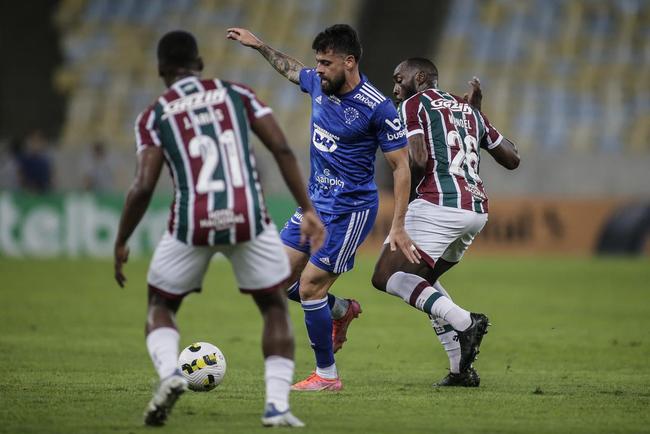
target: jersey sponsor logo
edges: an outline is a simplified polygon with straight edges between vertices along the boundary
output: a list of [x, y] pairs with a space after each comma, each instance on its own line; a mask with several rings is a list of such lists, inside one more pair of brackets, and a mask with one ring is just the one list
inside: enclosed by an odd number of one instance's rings
[[339, 178], [335, 176], [331, 176], [329, 169], [324, 169], [323, 174], [319, 174], [315, 176], [316, 181], [325, 186], [326, 190], [332, 187], [337, 187], [344, 188], [345, 182]]
[[468, 184], [465, 186], [465, 190], [469, 192], [473, 196], [482, 200], [487, 200], [487, 196], [476, 186], [472, 184]]
[[350, 125], [359, 117], [359, 113], [358, 110], [352, 107], [347, 107], [344, 111], [345, 120], [346, 124]]
[[322, 95], [318, 95], [315, 99], [316, 103], [321, 104], [322, 104]]
[[431, 101], [431, 108], [435, 110], [448, 109], [455, 112], [461, 112], [467, 114], [472, 114], [473, 112], [471, 108], [468, 104], [458, 102], [454, 100], [438, 99], [434, 99], [436, 100]]
[[402, 138], [406, 136], [406, 130], [402, 128], [401, 122], [399, 118], [395, 118], [394, 120], [385, 119], [385, 123], [396, 133], [387, 133], [387, 139], [390, 141], [396, 140]]
[[400, 131], [401, 129], [401, 122], [399, 118], [396, 118], [392, 121], [388, 119], [385, 119], [385, 123], [389, 126], [395, 131]]
[[207, 219], [202, 219], [198, 222], [201, 228], [208, 228], [218, 230], [227, 229], [237, 224], [245, 223], [245, 218], [243, 214], [236, 214], [230, 209], [220, 209], [218, 210], [209, 211]]
[[359, 100], [373, 109], [377, 106], [377, 102], [376, 102], [372, 100], [368, 97], [360, 93], [358, 93], [354, 95], [353, 99]]
[[194, 110], [216, 104], [222, 103], [225, 99], [227, 92], [223, 87], [222, 89], [216, 89], [203, 92], [198, 92], [172, 101], [164, 105], [163, 110], [164, 111], [163, 118], [182, 112], [190, 110]]
[[313, 126], [314, 128], [312, 140], [313, 145], [319, 150], [325, 152], [333, 152], [338, 148], [337, 142], [340, 138], [314, 123]]

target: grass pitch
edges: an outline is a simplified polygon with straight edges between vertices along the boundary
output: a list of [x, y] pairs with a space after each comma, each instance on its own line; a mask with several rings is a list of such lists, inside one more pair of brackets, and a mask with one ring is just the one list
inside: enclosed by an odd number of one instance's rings
[[[492, 324], [476, 366], [483, 380], [479, 389], [433, 389], [431, 384], [446, 374], [447, 360], [424, 315], [394, 297], [374, 291], [368, 283], [374, 258], [365, 257], [335, 285], [335, 293], [359, 299], [365, 312], [350, 328], [349, 340], [336, 359], [346, 388], [338, 394], [291, 394], [293, 412], [308, 424], [303, 433], [520, 433], [579, 433], [650, 432], [650, 267], [647, 261], [469, 257], [442, 280], [458, 304], [489, 314]], [[263, 402], [262, 358], [259, 344], [261, 320], [251, 299], [238, 293], [226, 261], [213, 263], [202, 294], [188, 297], [178, 316], [183, 346], [202, 339], [220, 346], [229, 362], [224, 384], [209, 393], [186, 393], [175, 408], [166, 427], [159, 429], [143, 428], [141, 415], [156, 379], [144, 345], [143, 330], [146, 297], [144, 288], [147, 260], [136, 260], [127, 264], [128, 287], [122, 291], [113, 283], [111, 262], [86, 260], [24, 261], [1, 258], [0, 263], [0, 359], [0, 432], [5, 433], [245, 433], [264, 432], [259, 423]], [[299, 306], [292, 302], [291, 311], [297, 339], [296, 379], [310, 373], [313, 363]]]

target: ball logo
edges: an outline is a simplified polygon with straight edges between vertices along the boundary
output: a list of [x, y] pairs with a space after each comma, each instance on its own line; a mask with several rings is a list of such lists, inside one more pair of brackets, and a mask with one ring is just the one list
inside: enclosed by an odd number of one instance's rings
[[191, 363], [186, 363], [181, 366], [181, 369], [187, 373], [187, 374], [191, 374], [208, 366], [216, 365], [218, 362], [216, 354], [213, 353], [205, 355], [201, 358], [195, 359]]

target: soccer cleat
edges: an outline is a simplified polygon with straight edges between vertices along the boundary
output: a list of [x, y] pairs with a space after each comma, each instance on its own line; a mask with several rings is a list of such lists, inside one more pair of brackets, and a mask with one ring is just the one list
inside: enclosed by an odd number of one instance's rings
[[342, 383], [339, 378], [335, 379], [326, 379], [321, 377], [314, 371], [309, 377], [291, 386], [291, 390], [298, 391], [340, 391], [343, 387]]
[[440, 381], [434, 384], [434, 387], [478, 387], [480, 384], [480, 377], [476, 370], [471, 366], [466, 371], [459, 373], [450, 373]]
[[479, 349], [483, 336], [487, 333], [487, 329], [490, 324], [487, 315], [476, 313], [470, 313], [472, 323], [466, 330], [457, 332], [461, 350], [461, 357], [459, 365], [460, 372], [467, 371], [476, 358], [479, 353]]
[[291, 413], [289, 409], [283, 412], [278, 411], [273, 404], [269, 403], [266, 407], [265, 412], [261, 419], [262, 425], [266, 427], [303, 427], [306, 425]]
[[350, 299], [346, 299], [349, 303], [348, 309], [343, 317], [339, 319], [333, 320], [333, 329], [332, 333], [333, 351], [335, 353], [342, 348], [347, 339], [347, 330], [353, 319], [357, 318], [362, 311], [360, 304], [356, 300]]
[[182, 375], [179, 370], [175, 373], [160, 381], [159, 385], [147, 407], [144, 414], [144, 424], [151, 426], [163, 426], [173, 407], [178, 398], [188, 389], [188, 382]]

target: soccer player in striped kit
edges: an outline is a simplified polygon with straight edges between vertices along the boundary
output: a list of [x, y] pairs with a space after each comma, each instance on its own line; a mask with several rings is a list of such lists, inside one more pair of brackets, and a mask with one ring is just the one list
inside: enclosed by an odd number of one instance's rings
[[145, 424], [163, 425], [177, 398], [187, 389], [187, 383], [177, 367], [179, 334], [175, 322], [175, 316], [185, 295], [201, 290], [204, 275], [214, 254], [220, 252], [230, 260], [241, 292], [251, 294], [263, 317], [262, 348], [265, 360], [266, 402], [262, 423], [266, 426], [304, 426], [290, 411], [288, 399], [294, 368], [294, 340], [289, 322], [284, 284], [290, 273], [289, 263], [276, 229], [267, 214], [249, 139], [249, 128], [257, 135], [273, 155], [292, 194], [303, 209], [300, 238], [317, 249], [323, 243], [324, 229], [306, 193], [298, 164], [269, 108], [245, 85], [214, 79], [199, 79], [203, 66], [194, 37], [185, 31], [174, 31], [162, 36], [157, 49], [159, 74], [168, 88], [156, 101], [139, 115], [136, 121], [137, 167], [136, 177], [127, 195], [115, 244], [115, 278], [121, 287], [126, 281], [122, 268], [128, 257], [127, 241], [146, 211], [164, 163], [168, 166], [174, 185], [174, 195], [167, 230], [156, 248], [148, 273], [148, 311], [146, 325], [146, 345], [161, 381], [145, 412]]
[[[429, 315], [434, 329], [447, 353], [450, 361], [450, 373], [437, 385], [478, 387], [480, 379], [472, 364], [478, 353], [483, 335], [487, 333], [488, 319], [484, 314], [471, 313], [454, 304], [438, 280], [442, 274], [459, 262], [465, 251], [486, 223], [488, 215], [488, 199], [479, 173], [480, 149], [484, 149], [500, 164], [510, 170], [517, 168], [520, 160], [516, 146], [496, 130], [480, 110], [480, 100], [477, 108], [471, 105], [472, 96], [464, 99], [438, 89], [438, 70], [430, 60], [421, 58], [412, 58], [399, 63], [394, 72], [394, 95], [400, 103], [400, 115], [406, 126], [414, 180], [420, 180], [416, 190], [417, 198], [409, 204], [406, 216], [406, 230], [416, 245], [423, 260], [420, 264], [414, 264], [398, 251], [393, 251], [384, 246], [372, 277], [372, 283], [376, 288], [401, 298], [407, 303]], [[478, 79], [471, 83], [475, 91], [480, 91]]]
[[305, 391], [340, 390], [342, 386], [334, 358], [334, 351], [343, 344], [348, 323], [361, 312], [357, 301], [337, 298], [327, 292], [339, 275], [353, 268], [355, 252], [374, 224], [378, 203], [378, 194], [374, 179], [374, 164], [377, 148], [381, 149], [393, 171], [395, 202], [393, 221], [389, 236], [391, 249], [399, 249], [407, 259], [417, 263], [419, 255], [405, 231], [403, 222], [410, 186], [410, 175], [404, 128], [391, 101], [381, 94], [358, 69], [362, 49], [356, 31], [348, 25], [338, 24], [326, 29], [315, 37], [312, 46], [316, 53], [316, 68], [308, 68], [298, 61], [268, 46], [245, 28], [229, 28], [227, 37], [259, 51], [276, 70], [311, 96], [312, 109], [310, 158], [311, 168], [309, 191], [312, 201], [328, 232], [328, 236], [322, 248], [312, 253], [298, 243], [298, 227], [302, 214], [300, 207], [280, 232], [292, 265], [292, 285], [289, 289], [289, 298], [301, 302], [305, 315], [305, 321], [316, 359], [316, 371], [306, 379], [293, 385], [292, 389]]

